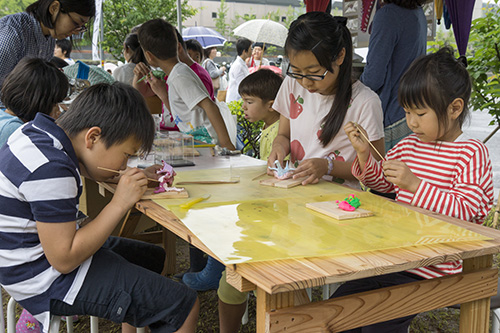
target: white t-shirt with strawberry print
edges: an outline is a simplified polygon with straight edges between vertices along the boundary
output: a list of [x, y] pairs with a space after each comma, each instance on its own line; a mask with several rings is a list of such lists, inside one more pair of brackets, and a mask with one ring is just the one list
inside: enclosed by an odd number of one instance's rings
[[[321, 158], [329, 155], [336, 160], [345, 161], [354, 161], [356, 153], [343, 129], [344, 125], [350, 121], [360, 124], [367, 132], [370, 141], [378, 140], [384, 137], [383, 118], [383, 113], [380, 100], [377, 94], [364, 85], [359, 80], [352, 84], [352, 96], [350, 105], [341, 128], [333, 140], [324, 148], [319, 138], [324, 117], [328, 114], [331, 108], [335, 95], [324, 96], [318, 93], [311, 93], [300, 85], [294, 78], [286, 77], [276, 97], [273, 108], [281, 114], [290, 120], [291, 158], [293, 162], [313, 158]], [[352, 187], [359, 188], [359, 181], [345, 181], [344, 184]]]

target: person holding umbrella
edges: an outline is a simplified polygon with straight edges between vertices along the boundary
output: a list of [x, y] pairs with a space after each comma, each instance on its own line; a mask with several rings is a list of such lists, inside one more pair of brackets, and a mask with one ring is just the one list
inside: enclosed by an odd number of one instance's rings
[[252, 53], [252, 43], [249, 39], [245, 38], [241, 38], [237, 40], [236, 46], [237, 52], [237, 57], [231, 65], [231, 69], [229, 72], [229, 84], [227, 92], [226, 101], [228, 103], [239, 100], [241, 97], [238, 92], [238, 88], [240, 83], [249, 73], [248, 67], [246, 63], [246, 59], [250, 57]]
[[266, 66], [270, 65], [269, 60], [265, 58], [263, 58], [263, 55], [266, 49], [267, 49], [264, 43], [257, 42], [253, 44], [253, 47], [252, 56], [249, 61], [249, 67], [256, 67], [258, 68], [262, 66]]
[[[95, 0], [38, 0], [27, 7], [25, 12], [8, 15], [0, 19], [0, 64], [0, 85], [21, 59], [28, 56], [41, 58], [48, 61], [53, 57], [56, 39], [64, 39], [74, 34], [78, 34], [86, 31], [88, 22], [95, 14]], [[4, 107], [0, 101], [0, 108]]]

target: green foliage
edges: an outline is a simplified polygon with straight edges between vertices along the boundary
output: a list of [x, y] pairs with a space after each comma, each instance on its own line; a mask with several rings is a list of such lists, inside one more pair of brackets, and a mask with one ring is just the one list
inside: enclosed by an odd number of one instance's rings
[[[176, 0], [136, 0], [132, 1], [126, 0], [107, 0], [103, 2], [104, 28], [104, 33], [105, 37], [102, 43], [103, 49], [111, 54], [115, 59], [123, 60], [122, 53], [123, 43], [130, 29], [151, 19], [158, 18], [162, 18], [176, 26], [177, 22]], [[196, 13], [196, 9], [188, 5], [188, 0], [183, 0], [181, 5], [182, 11], [182, 18], [183, 20], [192, 16]]]
[[470, 39], [470, 45], [474, 52], [474, 56], [468, 59], [469, 63], [468, 69], [472, 78], [473, 88], [471, 99], [471, 104], [474, 110], [487, 110], [494, 118], [490, 124], [500, 124], [500, 83], [498, 73], [500, 73], [500, 7], [494, 6], [486, 13], [485, 17], [474, 20], [472, 25]]
[[12, 14], [25, 11], [26, 7], [32, 3], [36, 1], [33, 0], [0, 0], [0, 17], [1, 17]]
[[449, 46], [453, 48], [455, 50], [457, 50], [457, 46], [454, 35], [452, 29], [448, 30], [445, 30], [441, 24], [440, 28], [437, 29], [435, 39], [427, 42], [428, 49], [427, 50], [428, 53], [433, 53], [445, 46]]
[[219, 8], [217, 12], [217, 18], [215, 18], [215, 25], [218, 32], [225, 37], [232, 33], [229, 27], [226, 23], [228, 8], [225, 2], [225, 0], [221, 0]]
[[242, 108], [243, 101], [241, 99], [238, 101], [233, 101], [227, 104], [232, 114], [237, 116], [238, 132], [238, 137], [242, 139], [244, 146], [242, 153], [249, 155], [256, 158], [259, 158], [259, 152], [261, 131], [263, 124], [262, 120], [254, 123], [248, 121], [245, 117]]

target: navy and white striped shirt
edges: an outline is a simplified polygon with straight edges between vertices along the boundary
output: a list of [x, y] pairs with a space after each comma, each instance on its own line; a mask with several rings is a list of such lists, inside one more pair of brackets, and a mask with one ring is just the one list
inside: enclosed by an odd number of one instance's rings
[[78, 202], [82, 191], [82, 187], [77, 158], [71, 142], [63, 130], [55, 124], [52, 118], [39, 113], [33, 122], [29, 122], [15, 131], [0, 150], [0, 283], [9, 294], [33, 315], [43, 326], [43, 331], [47, 333], [50, 316], [50, 299], [56, 299], [72, 304], [81, 287], [91, 262], [91, 257], [70, 274], [61, 274], [52, 267], [46, 258], [37, 233], [36, 221], [51, 223], [75, 221], [78, 213]]
[[0, 19], [0, 87], [6, 77], [23, 57], [34, 57], [44, 59], [48, 61], [53, 57], [55, 45], [55, 39], [50, 36], [44, 36], [41, 29], [40, 23], [32, 16], [26, 12], [22, 12], [6, 16]]

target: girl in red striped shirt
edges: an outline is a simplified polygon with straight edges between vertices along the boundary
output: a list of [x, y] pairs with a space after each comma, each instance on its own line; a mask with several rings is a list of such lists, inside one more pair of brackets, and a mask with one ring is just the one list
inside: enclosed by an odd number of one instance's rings
[[[481, 141], [467, 137], [462, 131], [463, 122], [469, 116], [468, 103], [471, 92], [471, 81], [467, 71], [465, 58], [455, 59], [451, 48], [443, 48], [437, 52], [417, 59], [403, 76], [399, 88], [399, 101], [405, 110], [407, 123], [413, 133], [399, 142], [395, 147], [389, 150], [384, 161], [377, 162], [370, 152], [370, 147], [359, 131], [364, 131], [361, 127], [357, 128], [352, 122], [343, 127], [358, 155], [352, 166], [352, 174], [368, 187], [384, 193], [396, 193], [396, 200], [442, 214], [468, 221], [481, 224], [491, 209], [493, 202], [492, 166], [487, 148]], [[378, 287], [410, 282], [413, 278], [428, 279], [461, 272], [462, 268], [462, 261], [455, 261], [364, 280], [383, 279]], [[412, 316], [371, 326], [377, 326], [374, 332], [406, 332]], [[358, 280], [344, 284], [334, 296], [346, 295], [354, 290], [359, 293], [359, 285], [363, 283], [367, 291], [372, 281], [362, 281]]]

